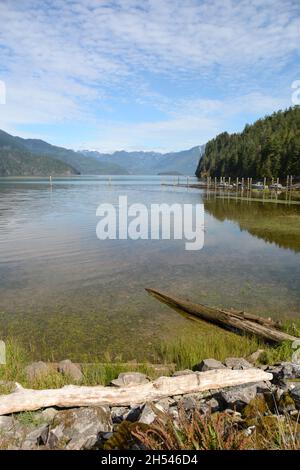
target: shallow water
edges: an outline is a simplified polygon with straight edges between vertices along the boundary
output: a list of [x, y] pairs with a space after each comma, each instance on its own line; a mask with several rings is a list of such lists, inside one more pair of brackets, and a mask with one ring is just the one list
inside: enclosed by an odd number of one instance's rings
[[[276, 317], [296, 316], [300, 310], [300, 252], [298, 231], [293, 231], [294, 222], [300, 215], [300, 206], [279, 206], [265, 203], [228, 200], [207, 196], [196, 189], [162, 185], [161, 183], [177, 183], [177, 177], [83, 177], [54, 180], [52, 186], [44, 179], [0, 179], [0, 326], [2, 335], [15, 335], [30, 344], [36, 356], [59, 358], [67, 356], [78, 360], [108, 352], [113, 356], [120, 355], [124, 358], [150, 358], [158, 342], [162, 339], [189, 333], [195, 329], [193, 324], [146, 294], [144, 287], [152, 287], [206, 304], [239, 308]], [[148, 206], [152, 203], [205, 203], [205, 245], [201, 251], [185, 251], [183, 241], [113, 240], [99, 241], [96, 236], [96, 208], [102, 201], [117, 204], [119, 195], [127, 195], [129, 203], [138, 202]], [[281, 231], [280, 226], [291, 221], [289, 230]], [[266, 220], [273, 222], [266, 227]]]

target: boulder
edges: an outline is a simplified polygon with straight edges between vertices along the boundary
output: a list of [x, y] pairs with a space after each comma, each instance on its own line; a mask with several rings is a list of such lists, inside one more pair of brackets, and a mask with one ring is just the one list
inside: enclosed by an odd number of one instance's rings
[[64, 375], [70, 378], [72, 381], [77, 382], [81, 382], [83, 378], [83, 375], [80, 366], [73, 363], [72, 361], [68, 360], [64, 360], [58, 363], [58, 371]]
[[112, 420], [114, 424], [117, 424], [125, 420], [128, 421], [134, 422], [138, 420], [142, 411], [141, 406], [131, 406], [129, 407], [112, 407], [111, 410], [111, 414]]
[[40, 446], [44, 446], [46, 444], [48, 436], [49, 430], [49, 426], [46, 424], [44, 424], [40, 426], [31, 431], [30, 433], [26, 435], [21, 447], [22, 450], [35, 450], [39, 448]]
[[266, 368], [266, 372], [270, 372], [273, 374], [273, 378], [272, 383], [279, 386], [283, 388], [287, 388], [287, 381], [300, 378], [300, 365], [295, 363], [289, 362], [282, 362], [282, 363], [274, 365], [269, 366]]
[[279, 413], [283, 414], [288, 413], [295, 410], [296, 408], [296, 404], [294, 399], [289, 392], [284, 392], [281, 396], [278, 402], [278, 407]]
[[185, 411], [186, 412], [195, 410], [198, 406], [198, 403], [195, 397], [187, 395], [185, 396], [183, 396], [178, 402], [178, 404], [179, 408], [183, 408]]
[[298, 410], [300, 410], [300, 383], [299, 385], [295, 387], [291, 390], [290, 391], [290, 395], [294, 401], [295, 405]]
[[219, 403], [215, 398], [211, 398], [211, 399], [206, 401], [204, 400], [201, 401], [199, 405], [198, 409], [200, 412], [200, 413], [205, 415], [208, 414], [213, 413], [217, 411], [219, 411]]
[[142, 411], [142, 407], [137, 405], [132, 405], [129, 410], [127, 414], [124, 419], [128, 420], [126, 421], [134, 422], [138, 421]]
[[141, 423], [149, 425], [154, 422], [154, 421], [159, 413], [163, 413], [166, 411], [163, 409], [158, 405], [156, 404], [145, 404], [140, 417], [138, 421]]
[[246, 359], [247, 359], [247, 361], [253, 364], [256, 364], [262, 357], [265, 352], [265, 350], [263, 349], [258, 349], [258, 350], [249, 355]]
[[166, 411], [168, 411], [170, 407], [176, 404], [176, 402], [173, 398], [169, 397], [165, 398], [164, 398], [156, 402], [157, 407]]
[[210, 359], [206, 359], [200, 362], [199, 364], [195, 365], [193, 369], [196, 371], [203, 371], [201, 372], [217, 369], [225, 369], [226, 367], [221, 362], [211, 358]]
[[28, 380], [32, 382], [40, 380], [44, 378], [48, 375], [53, 372], [53, 368], [48, 364], [44, 362], [40, 361], [39, 362], [35, 362], [25, 367], [25, 373]]
[[112, 407], [111, 410], [111, 415], [112, 421], [114, 424], [118, 424], [124, 420], [125, 420], [129, 412], [129, 407]]
[[0, 433], [5, 433], [10, 431], [13, 430], [13, 429], [15, 425], [15, 421], [13, 417], [9, 416], [0, 416]]
[[230, 408], [238, 411], [242, 411], [246, 405], [250, 403], [251, 400], [255, 398], [257, 389], [256, 385], [251, 385], [244, 387], [236, 387], [231, 389], [225, 390], [220, 391], [218, 395], [219, 401], [223, 406], [225, 410], [226, 409]]
[[236, 358], [232, 357], [234, 358], [226, 358], [224, 362], [225, 366], [230, 369], [237, 370], [243, 370], [248, 369], [253, 367], [253, 365], [243, 358]]
[[138, 372], [128, 372], [126, 373], [120, 373], [117, 379], [111, 380], [111, 384], [118, 387], [127, 387], [148, 383], [149, 381], [146, 375]]
[[49, 432], [48, 445], [50, 449], [82, 450], [96, 448], [101, 439], [101, 433], [113, 432], [113, 427], [109, 407], [90, 407], [71, 409], [59, 412], [56, 416]]
[[55, 408], [48, 408], [46, 409], [45, 409], [39, 413], [38, 412], [37, 418], [44, 422], [51, 423], [59, 411]]

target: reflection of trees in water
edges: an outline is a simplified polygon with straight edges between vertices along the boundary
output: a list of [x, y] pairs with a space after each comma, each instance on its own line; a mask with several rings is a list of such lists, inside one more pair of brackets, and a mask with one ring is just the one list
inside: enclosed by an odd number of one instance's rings
[[274, 243], [280, 247], [294, 250], [296, 252], [300, 252], [300, 208], [297, 206], [285, 206], [251, 201], [215, 198], [210, 198], [204, 199], [205, 209], [206, 211], [220, 221], [230, 220], [238, 223], [241, 230], [246, 230], [251, 234], [268, 242]]

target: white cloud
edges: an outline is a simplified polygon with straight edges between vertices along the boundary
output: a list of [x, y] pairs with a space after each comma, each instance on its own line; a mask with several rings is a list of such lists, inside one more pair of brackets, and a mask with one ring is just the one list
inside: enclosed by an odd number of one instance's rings
[[[199, 142], [217, 129], [230, 114], [255, 109], [262, 114], [271, 111], [284, 100], [273, 98], [271, 92], [263, 93], [261, 84], [271, 77], [286, 77], [293, 72], [286, 68], [292, 58], [300, 52], [299, 32], [300, 28], [299, 2], [292, 0], [184, 0], [116, 0], [109, 2], [94, 0], [24, 0], [20, 1], [2, 0], [0, 4], [0, 52], [1, 56], [0, 79], [5, 80], [7, 88], [7, 105], [0, 109], [0, 127], [11, 128], [19, 124], [54, 123], [68, 121], [87, 121], [96, 127], [96, 116], [116, 105], [114, 97], [121, 96], [140, 104], [150, 104], [166, 116], [152, 123], [141, 122], [137, 125], [115, 121], [99, 126], [107, 131], [106, 141], [119, 139], [120, 144], [135, 140], [142, 143], [142, 137], [165, 133], [163, 140], [178, 141], [180, 136], [190, 142], [194, 140], [193, 129], [199, 128]], [[235, 96], [244, 96], [244, 105], [238, 97], [229, 103], [226, 98], [206, 99], [202, 96], [189, 97], [187, 81], [202, 80], [226, 85], [227, 91], [233, 89]], [[185, 97], [171, 99], [165, 93], [156, 91], [148, 79], [149, 75], [185, 83]]]
[[[170, 104], [171, 111], [165, 120], [135, 123], [117, 122], [97, 122], [96, 139], [86, 142], [79, 142], [78, 148], [92, 148], [100, 151], [111, 152], [117, 149], [138, 150], [176, 151], [195, 146], [206, 142], [217, 134], [226, 130], [231, 132], [232, 119], [239, 115], [256, 113], [263, 115], [271, 112], [275, 109], [285, 108], [289, 104], [286, 100], [259, 93], [251, 93], [234, 99], [220, 100], [210, 100], [206, 99], [192, 100], [179, 100]], [[157, 142], [157, 147], [153, 148], [152, 142]]]

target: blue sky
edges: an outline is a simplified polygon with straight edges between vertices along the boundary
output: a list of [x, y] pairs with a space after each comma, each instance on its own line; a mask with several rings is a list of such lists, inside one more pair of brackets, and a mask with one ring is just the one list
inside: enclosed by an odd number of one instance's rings
[[0, 128], [17, 135], [40, 138], [55, 144], [77, 149], [92, 148], [100, 151], [127, 150], [180, 150], [204, 143], [225, 129], [230, 132], [242, 130], [245, 124], [273, 111], [291, 106], [292, 82], [300, 79], [300, 0], [123, 0], [0, 0], [0, 80], [6, 84], [6, 104], [0, 104]]

